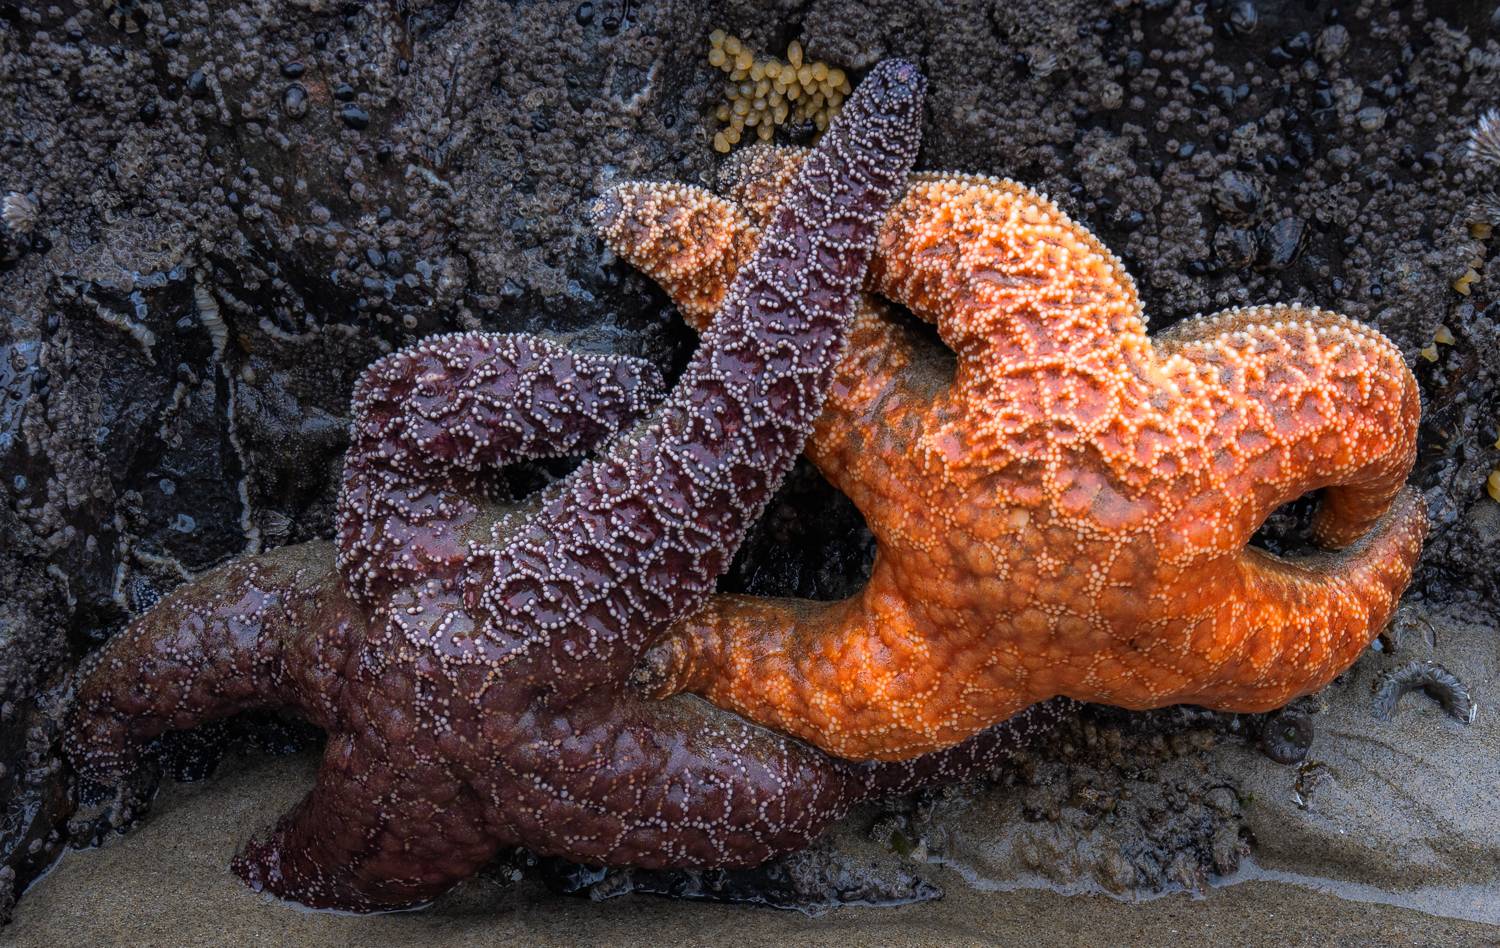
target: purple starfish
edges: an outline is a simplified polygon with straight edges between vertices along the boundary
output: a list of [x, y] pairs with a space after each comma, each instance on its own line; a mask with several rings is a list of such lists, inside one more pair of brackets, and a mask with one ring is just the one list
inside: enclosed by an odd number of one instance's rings
[[[69, 756], [84, 777], [113, 781], [129, 771], [143, 746], [160, 733], [255, 708], [292, 708], [330, 733], [316, 787], [266, 838], [248, 845], [233, 866], [250, 885], [311, 906], [376, 911], [431, 900], [509, 844], [592, 864], [680, 867], [746, 866], [804, 845], [857, 799], [984, 766], [1036, 718], [1027, 718], [939, 756], [908, 764], [872, 766], [840, 762], [690, 697], [654, 702], [631, 691], [627, 678], [640, 655], [674, 620], [700, 604], [799, 452], [822, 401], [883, 212], [901, 186], [917, 152], [923, 79], [911, 64], [889, 61], [873, 70], [805, 164], [679, 383], [648, 416], [660, 379], [638, 359], [579, 355], [539, 339], [474, 333], [439, 337], [381, 360], [368, 369], [354, 393], [353, 442], [346, 459], [336, 548], [314, 542], [238, 561], [180, 588], [105, 646], [83, 679], [70, 727]], [[594, 460], [518, 506], [495, 487], [497, 469], [516, 460], [589, 451], [619, 431]]]

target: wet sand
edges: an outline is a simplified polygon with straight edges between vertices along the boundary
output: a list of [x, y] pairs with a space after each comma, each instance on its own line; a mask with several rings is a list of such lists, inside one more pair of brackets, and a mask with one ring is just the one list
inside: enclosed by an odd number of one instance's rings
[[899, 908], [846, 908], [815, 918], [774, 910], [633, 896], [602, 902], [554, 895], [531, 883], [509, 886], [486, 880], [472, 880], [424, 912], [359, 917], [301, 911], [248, 891], [226, 869], [234, 848], [289, 807], [312, 782], [313, 757], [228, 760], [218, 776], [199, 784], [166, 786], [143, 826], [97, 850], [70, 853], [20, 901], [14, 923], [0, 932], [0, 945], [272, 945], [492, 945], [518, 941], [528, 944], [704, 944], [785, 945], [788, 941], [851, 944], [974, 944], [1017, 941], [1032, 945], [1166, 944], [1208, 938], [1239, 944], [1286, 946], [1335, 942], [1454, 946], [1500, 944], [1500, 927], [1447, 919], [1404, 908], [1345, 900], [1304, 887], [1253, 881], [1211, 891], [1202, 899], [1179, 894], [1141, 902], [1121, 902], [1101, 896], [1064, 896], [1046, 891], [977, 892], [952, 873], [926, 866], [922, 871], [948, 892], [944, 900]]

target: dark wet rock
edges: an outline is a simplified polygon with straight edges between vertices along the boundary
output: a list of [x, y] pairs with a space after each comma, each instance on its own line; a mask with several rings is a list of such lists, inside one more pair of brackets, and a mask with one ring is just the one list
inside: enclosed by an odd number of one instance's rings
[[[695, 342], [647, 281], [600, 250], [580, 210], [606, 184], [629, 176], [707, 182], [717, 161], [705, 138], [722, 76], [704, 62], [706, 33], [721, 26], [775, 52], [800, 36], [809, 54], [857, 71], [890, 54], [916, 55], [932, 80], [924, 166], [1014, 177], [1054, 196], [1128, 263], [1155, 327], [1226, 306], [1297, 299], [1375, 323], [1413, 358], [1444, 324], [1457, 340], [1417, 366], [1426, 406], [1417, 476], [1435, 521], [1413, 598], [1491, 610], [1500, 593], [1500, 506], [1483, 494], [1500, 418], [1500, 308], [1492, 265], [1463, 297], [1452, 281], [1495, 248], [1467, 231], [1468, 208], [1489, 187], [1462, 158], [1470, 122], [1500, 101], [1500, 46], [1488, 6], [1377, 1], [1361, 18], [1296, 3], [913, 3], [908, 0], [823, 0], [778, 17], [763, 4], [478, 3], [346, 4], [225, 1], [208, 6], [17, 4], [0, 13], [0, 194], [25, 196], [27, 230], [0, 218], [0, 722], [0, 799], [14, 801], [0, 832], [0, 887], [26, 881], [49, 857], [70, 804], [54, 752], [54, 695], [79, 657], [186, 575], [250, 549], [327, 535], [351, 384], [362, 365], [408, 340], [443, 329], [547, 330], [585, 348], [644, 356], [675, 372]], [[726, 578], [726, 588], [834, 599], [859, 585], [873, 549], [855, 511], [804, 464], [783, 489]], [[1113, 869], [1093, 857], [1056, 871], [1150, 886], [1231, 863], [1243, 828], [1214, 807], [1204, 787], [1182, 796], [1192, 818], [1127, 823]], [[1038, 763], [1035, 778], [1053, 790], [1028, 791], [1028, 814], [1088, 812], [1098, 788], [1073, 794], [1073, 776], [1105, 770]], [[1143, 769], [1139, 790], [1199, 761], [1189, 753]], [[1243, 233], [1273, 238], [1261, 266], [1244, 266]], [[212, 741], [194, 751], [192, 771], [213, 755]], [[1131, 748], [1131, 727], [1128, 717], [1111, 725]], [[1321, 728], [1317, 753], [1340, 738]]]
[[673, 871], [629, 869], [609, 870], [580, 866], [555, 860], [542, 860], [532, 872], [554, 891], [600, 900], [634, 894], [653, 895], [692, 900], [747, 904], [794, 910], [816, 917], [841, 906], [896, 906], [942, 898], [942, 890], [914, 873], [899, 860], [880, 865], [861, 864], [824, 840], [812, 847], [754, 868], [733, 870]]

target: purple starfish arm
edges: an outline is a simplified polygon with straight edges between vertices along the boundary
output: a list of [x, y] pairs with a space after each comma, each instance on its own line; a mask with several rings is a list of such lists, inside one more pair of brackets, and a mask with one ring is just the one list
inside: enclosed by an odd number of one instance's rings
[[647, 362], [630, 357], [582, 354], [538, 337], [470, 332], [434, 337], [381, 359], [365, 370], [355, 389], [351, 445], [346, 457], [338, 511], [339, 565], [352, 594], [365, 603], [416, 578], [461, 570], [468, 551], [464, 534], [485, 499], [510, 500], [498, 489], [495, 471], [516, 461], [583, 453], [642, 418], [663, 393], [660, 373]]
[[81, 777], [109, 784], [131, 773], [148, 742], [164, 733], [250, 710], [293, 710], [321, 728], [337, 728], [345, 662], [352, 639], [363, 633], [364, 624], [332, 581], [332, 544], [321, 542], [293, 546], [226, 564], [174, 590], [89, 658], [81, 669], [66, 740], [68, 756]]
[[[870, 257], [878, 224], [915, 160], [920, 138], [921, 76], [907, 65], [879, 68], [864, 81], [853, 113], [828, 134], [800, 168], [747, 265], [740, 271], [686, 371], [647, 427], [575, 473], [521, 532], [477, 557], [491, 562], [470, 568], [470, 581], [483, 584], [480, 602], [494, 624], [489, 634], [505, 658], [527, 656], [526, 675], [564, 700], [596, 687], [621, 687], [640, 654], [672, 620], [700, 604], [796, 458], [819, 413]], [[596, 214], [613, 218], [608, 194]]]

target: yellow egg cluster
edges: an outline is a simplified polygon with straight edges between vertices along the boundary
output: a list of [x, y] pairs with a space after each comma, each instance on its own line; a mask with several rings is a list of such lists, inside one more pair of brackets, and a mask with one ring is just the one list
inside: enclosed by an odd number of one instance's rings
[[726, 102], [718, 107], [716, 117], [725, 127], [714, 135], [713, 146], [719, 153], [727, 153], [751, 128], [761, 141], [770, 141], [775, 128], [790, 119], [801, 122], [811, 120], [820, 133], [838, 112], [852, 86], [843, 70], [825, 63], [805, 61], [801, 44], [795, 40], [789, 44], [785, 61], [772, 56], [758, 56], [739, 38], [717, 29], [710, 34], [709, 63], [727, 73]]
[[1446, 325], [1439, 325], [1435, 333], [1433, 342], [1419, 351], [1419, 355], [1428, 362], [1436, 362], [1440, 356], [1436, 345], [1455, 345], [1456, 339]]
[[1462, 295], [1468, 296], [1471, 292], [1471, 285], [1480, 279], [1480, 274], [1474, 266], [1470, 266], [1462, 275], [1453, 281], [1452, 285], [1455, 290]]

